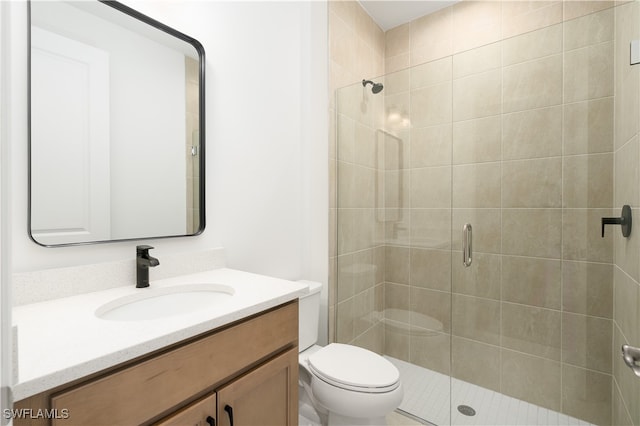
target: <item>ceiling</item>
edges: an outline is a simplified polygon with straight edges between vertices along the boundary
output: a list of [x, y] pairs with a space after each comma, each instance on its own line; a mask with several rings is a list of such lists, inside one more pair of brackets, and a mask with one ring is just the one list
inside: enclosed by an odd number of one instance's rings
[[458, 1], [412, 0], [359, 0], [360, 4], [380, 27], [385, 32], [390, 29], [411, 21], [415, 19], [456, 3]]

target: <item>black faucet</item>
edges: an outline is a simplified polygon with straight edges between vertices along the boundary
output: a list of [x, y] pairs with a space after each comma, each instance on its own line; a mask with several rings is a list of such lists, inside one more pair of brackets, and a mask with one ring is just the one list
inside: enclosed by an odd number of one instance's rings
[[148, 245], [140, 245], [136, 247], [136, 277], [137, 279], [136, 288], [144, 288], [149, 287], [149, 267], [154, 267], [159, 265], [159, 260], [149, 255], [149, 250], [155, 248]]

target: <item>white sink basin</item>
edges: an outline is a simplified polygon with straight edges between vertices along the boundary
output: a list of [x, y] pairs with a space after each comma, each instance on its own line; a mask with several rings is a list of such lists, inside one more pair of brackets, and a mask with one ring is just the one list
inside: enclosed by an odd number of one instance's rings
[[94, 312], [97, 317], [105, 320], [120, 321], [130, 321], [151, 320], [192, 313], [202, 310], [214, 308], [230, 300], [234, 293], [234, 289], [230, 286], [219, 284], [187, 284], [174, 286], [141, 289], [134, 294], [121, 297], [104, 304]]

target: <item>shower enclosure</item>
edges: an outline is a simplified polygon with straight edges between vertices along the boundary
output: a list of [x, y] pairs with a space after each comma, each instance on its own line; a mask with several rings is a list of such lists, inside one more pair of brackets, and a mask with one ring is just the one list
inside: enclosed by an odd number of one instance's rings
[[[458, 424], [640, 424], [640, 380], [621, 362], [620, 345], [640, 345], [638, 308], [640, 271], [640, 228], [624, 239], [618, 227], [608, 227], [601, 237], [600, 218], [618, 216], [624, 203], [640, 213], [639, 177], [640, 73], [629, 64], [629, 42], [640, 37], [639, 2], [599, 4], [592, 12], [571, 18], [567, 6], [560, 22], [371, 79], [371, 85], [357, 83], [336, 92], [337, 165], [335, 341], [363, 346], [387, 357], [400, 369], [406, 396], [400, 409], [419, 420], [439, 425]], [[384, 90], [372, 93], [374, 83], [383, 84]], [[465, 242], [471, 242], [471, 252], [462, 254]]]

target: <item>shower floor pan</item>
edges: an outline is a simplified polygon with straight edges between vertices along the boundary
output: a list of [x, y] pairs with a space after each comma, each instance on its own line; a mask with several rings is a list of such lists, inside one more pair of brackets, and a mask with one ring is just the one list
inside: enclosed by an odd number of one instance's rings
[[[398, 368], [405, 392], [404, 398], [399, 409], [421, 419], [439, 426], [486, 425], [540, 425], [557, 426], [561, 425], [594, 426], [590, 423], [492, 391], [392, 357], [384, 356]], [[451, 407], [466, 406], [473, 408], [475, 415], [467, 416], [454, 409], [450, 414], [450, 391], [452, 395]]]

